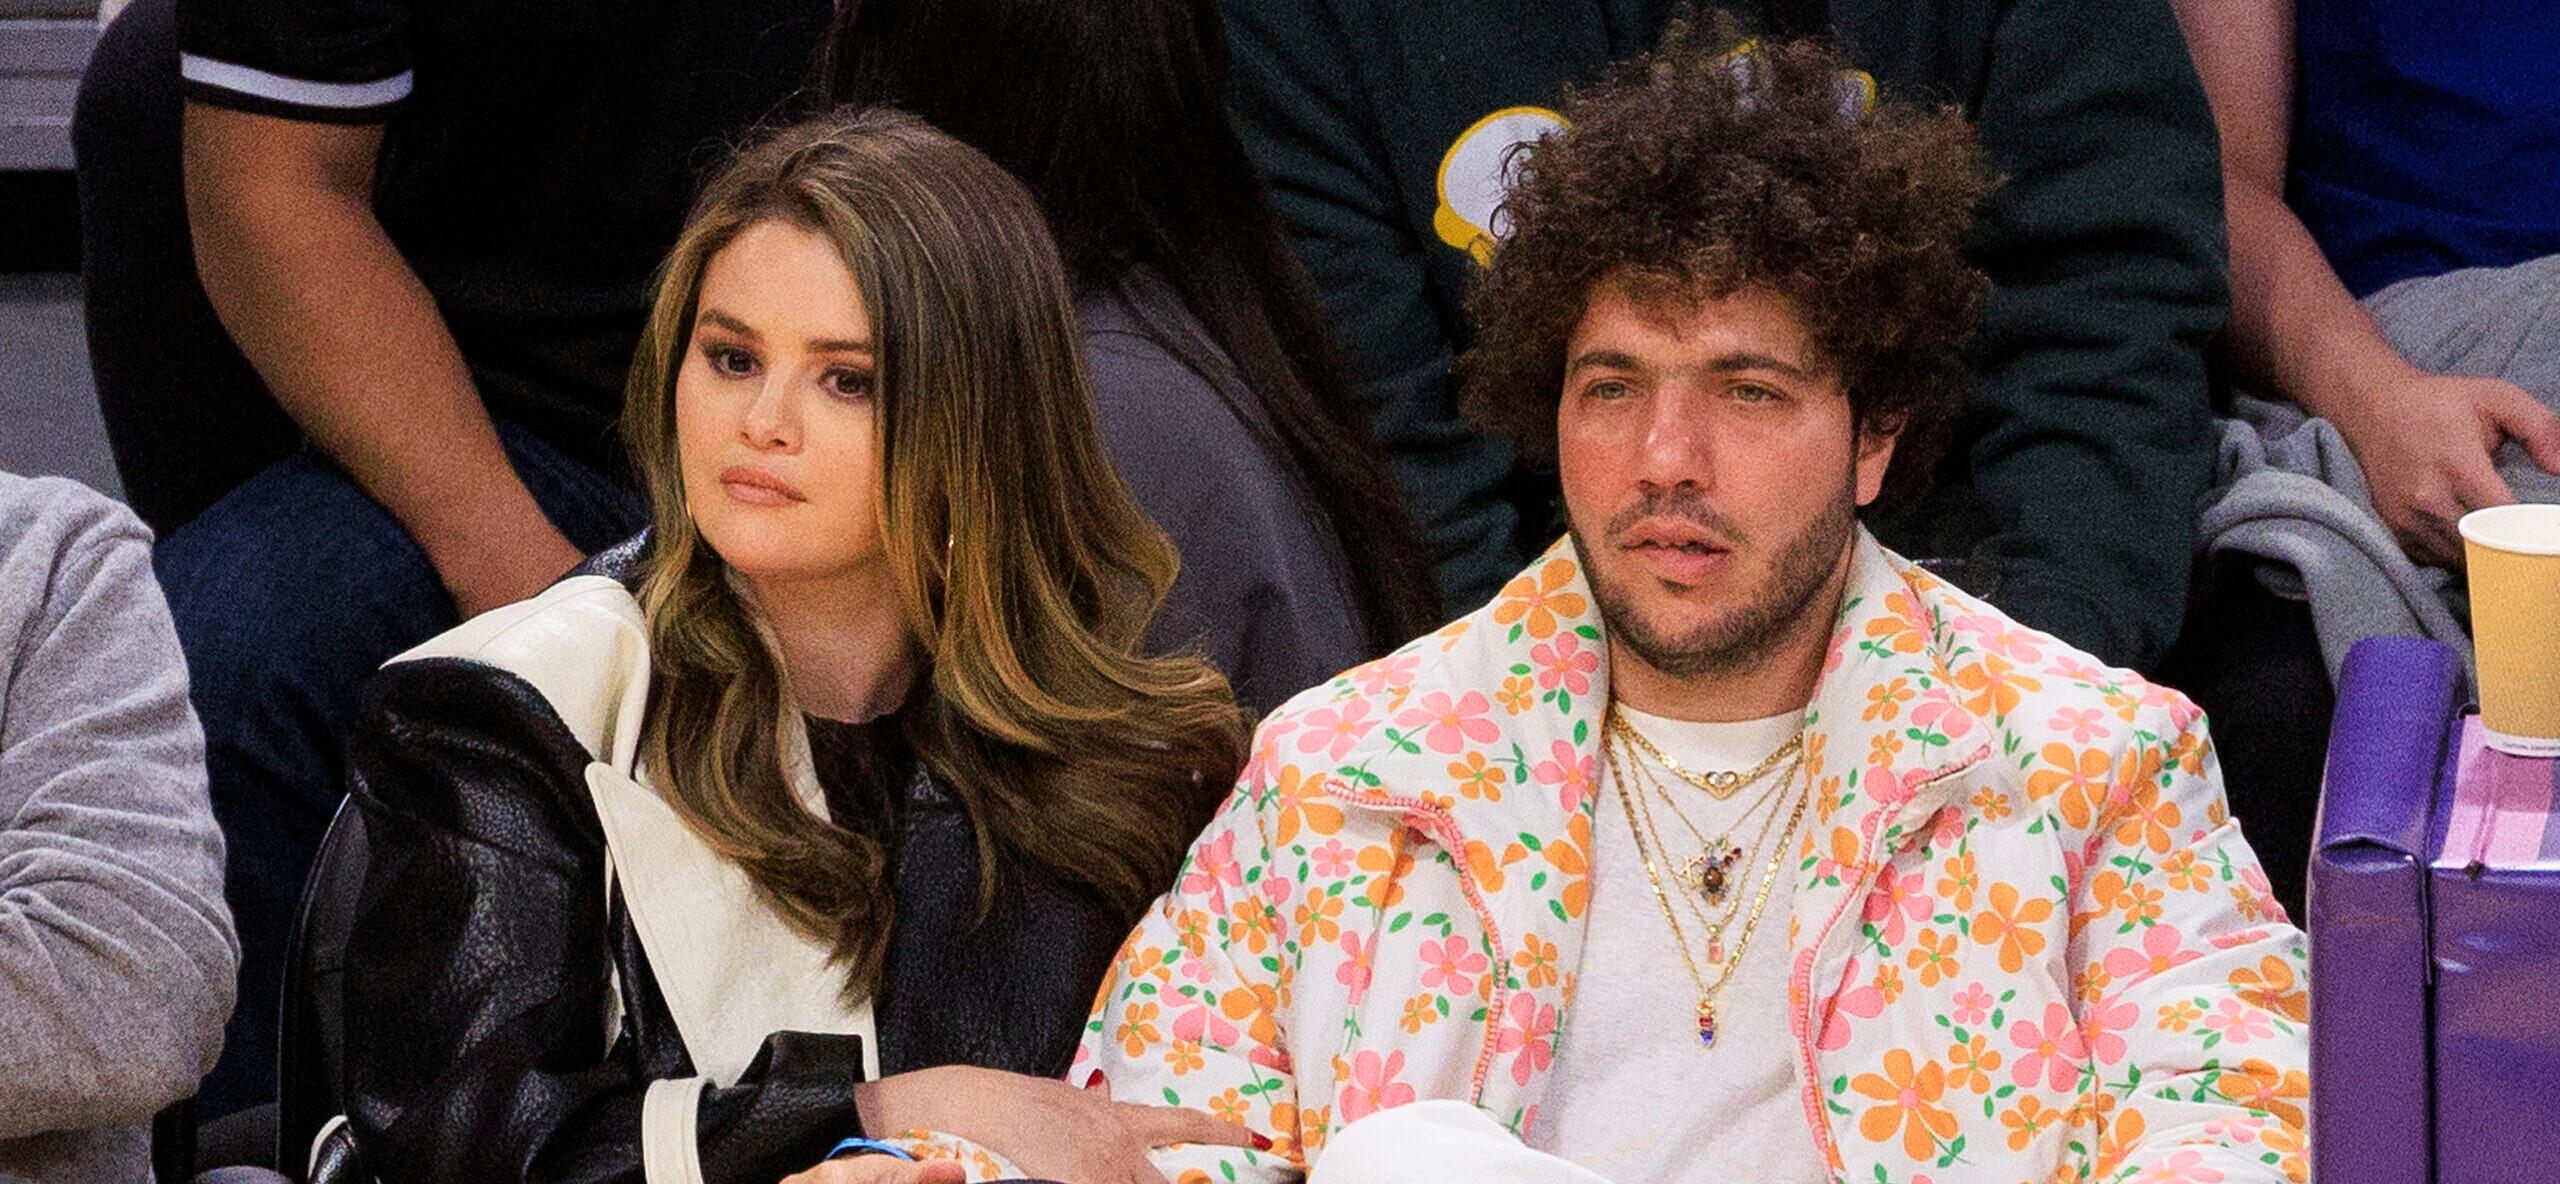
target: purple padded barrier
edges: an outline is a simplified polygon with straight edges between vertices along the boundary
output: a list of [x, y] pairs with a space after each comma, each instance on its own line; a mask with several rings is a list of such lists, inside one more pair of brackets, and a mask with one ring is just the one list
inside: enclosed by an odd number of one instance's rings
[[2425, 874], [2437, 788], [2454, 756], [2447, 738], [2461, 706], [2459, 661], [2445, 645], [2419, 639], [2374, 638], [2353, 647], [2341, 672], [2309, 886], [2308, 919], [2312, 1021], [2313, 1178], [2324, 1184], [2424, 1184], [2431, 1179]]
[[2560, 762], [2511, 756], [2486, 749], [2476, 717], [2465, 727], [2439, 853], [2433, 862], [2430, 895], [2434, 965], [2434, 1037], [2435, 1157], [2439, 1184], [2500, 1184], [2560, 1180]]

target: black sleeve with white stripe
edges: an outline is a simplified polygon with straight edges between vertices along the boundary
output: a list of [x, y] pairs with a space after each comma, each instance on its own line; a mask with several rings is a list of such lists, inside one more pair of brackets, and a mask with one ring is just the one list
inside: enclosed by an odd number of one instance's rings
[[340, 123], [381, 123], [409, 95], [413, 81], [409, 40], [410, 0], [179, 0], [177, 7], [181, 74], [188, 99], [211, 105], [298, 120]]

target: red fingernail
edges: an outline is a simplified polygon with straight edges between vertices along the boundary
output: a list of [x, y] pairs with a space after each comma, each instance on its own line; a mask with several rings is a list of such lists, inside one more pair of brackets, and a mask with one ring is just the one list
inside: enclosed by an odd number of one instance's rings
[[1101, 1069], [1097, 1068], [1090, 1071], [1081, 1088], [1088, 1090], [1100, 1088], [1105, 1085], [1105, 1075]]
[[1250, 1132], [1254, 1148], [1259, 1151], [1271, 1151], [1275, 1145], [1271, 1138], [1258, 1132]]

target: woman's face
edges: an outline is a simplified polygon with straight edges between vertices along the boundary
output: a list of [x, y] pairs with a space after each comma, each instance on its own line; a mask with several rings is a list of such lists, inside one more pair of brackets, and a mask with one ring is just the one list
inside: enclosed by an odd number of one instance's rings
[[757, 582], [839, 578], [877, 561], [882, 553], [875, 355], [870, 319], [853, 277], [828, 239], [788, 222], [769, 220], [748, 227], [708, 261], [675, 394], [677, 442], [689, 515], [713, 549], [735, 570]]

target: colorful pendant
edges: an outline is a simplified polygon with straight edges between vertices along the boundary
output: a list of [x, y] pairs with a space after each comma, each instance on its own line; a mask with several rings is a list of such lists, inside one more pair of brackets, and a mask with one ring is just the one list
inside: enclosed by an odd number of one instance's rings
[[1693, 856], [1676, 869], [1676, 875], [1682, 884], [1700, 892], [1709, 907], [1721, 907], [1734, 884], [1734, 871], [1744, 852], [1728, 843], [1717, 850]]
[[1712, 1003], [1702, 999], [1699, 1004], [1697, 1014], [1698, 1035], [1703, 1047], [1712, 1048], [1717, 1037], [1717, 1026], [1715, 1013]]

